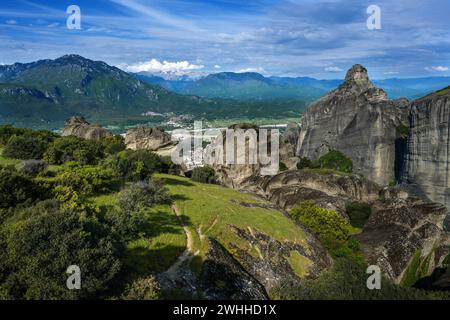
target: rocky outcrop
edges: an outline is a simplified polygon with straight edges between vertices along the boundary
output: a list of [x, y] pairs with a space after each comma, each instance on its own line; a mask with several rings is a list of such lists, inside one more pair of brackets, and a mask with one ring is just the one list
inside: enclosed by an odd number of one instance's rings
[[75, 116], [70, 118], [65, 121], [65, 125], [61, 136], [75, 136], [86, 139], [95, 140], [99, 140], [104, 137], [112, 136], [112, 133], [105, 129], [97, 125], [93, 125], [88, 122], [82, 117], [78, 116]]
[[381, 195], [383, 200], [375, 203], [372, 208], [372, 213], [361, 234], [355, 237], [361, 242], [367, 262], [373, 265], [378, 265], [384, 273], [397, 283], [404, 281], [412, 276], [419, 278], [431, 274], [436, 267], [440, 265], [442, 261], [448, 253], [450, 236], [444, 229], [443, 224], [447, 210], [443, 205], [435, 203], [427, 203], [415, 197], [410, 197], [408, 193], [397, 188], [384, 190]]
[[131, 128], [126, 134], [125, 143], [128, 149], [136, 150], [141, 149], [145, 149], [155, 151], [173, 146], [170, 135], [160, 128], [154, 127], [142, 127]]
[[348, 72], [344, 82], [339, 87], [308, 107], [301, 119], [301, 129], [297, 147], [297, 156], [306, 157], [314, 160], [332, 150], [337, 150], [343, 153], [353, 161], [354, 171], [384, 186], [395, 178], [396, 140], [400, 137], [397, 129], [406, 119], [407, 108], [404, 100], [394, 101], [389, 100], [385, 92], [381, 89], [374, 87], [370, 80], [366, 69], [360, 65], [354, 65]]
[[422, 98], [411, 103], [409, 118], [410, 122], [404, 181], [416, 187], [418, 192], [433, 201], [443, 203], [450, 210], [450, 87]]
[[379, 198], [379, 187], [374, 183], [360, 176], [354, 175], [342, 175], [330, 173], [326, 174], [320, 174], [313, 171], [305, 170], [292, 170], [279, 173], [274, 176], [253, 176], [241, 183], [240, 188], [244, 190], [250, 191], [261, 196], [282, 208], [288, 210], [297, 204], [309, 200], [313, 200], [317, 205], [343, 213], [348, 202], [354, 201], [373, 202]]

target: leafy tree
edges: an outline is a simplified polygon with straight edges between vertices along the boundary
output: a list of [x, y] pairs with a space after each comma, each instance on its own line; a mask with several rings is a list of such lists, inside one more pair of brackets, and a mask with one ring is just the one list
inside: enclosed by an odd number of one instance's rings
[[160, 156], [148, 150], [125, 150], [111, 157], [106, 163], [106, 167], [110, 168], [116, 172], [119, 178], [129, 181], [140, 181], [148, 179], [156, 172], [163, 172], [165, 168]]
[[91, 164], [97, 164], [100, 159], [104, 158], [104, 146], [100, 141], [92, 140], [87, 140], [73, 136], [68, 136], [66, 137], [62, 137], [57, 139], [49, 146], [44, 155], [44, 160], [48, 163], [57, 165], [65, 163], [65, 162], [74, 161], [84, 165]]
[[[56, 201], [48, 201], [22, 211], [2, 226], [0, 236], [2, 250], [0, 262], [1, 278], [0, 292], [6, 292], [8, 298], [17, 299], [77, 299], [98, 297], [109, 288], [121, 268], [120, 258], [123, 254], [124, 246], [118, 237], [114, 235], [106, 224], [101, 223], [93, 217], [68, 210], [61, 210]], [[81, 290], [68, 290], [66, 286], [67, 275], [66, 270], [71, 265], [78, 265], [81, 270]]]
[[209, 166], [206, 166], [202, 167], [197, 167], [193, 169], [191, 178], [192, 180], [197, 182], [204, 183], [215, 184], [216, 182], [215, 172], [213, 168]]
[[181, 166], [173, 163], [173, 162], [170, 156], [162, 156], [161, 159], [163, 166], [162, 172], [165, 173], [175, 175], [179, 175], [181, 171]]

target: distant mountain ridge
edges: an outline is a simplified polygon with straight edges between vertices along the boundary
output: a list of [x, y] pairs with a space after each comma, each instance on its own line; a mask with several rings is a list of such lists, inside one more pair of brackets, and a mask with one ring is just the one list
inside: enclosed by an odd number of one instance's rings
[[[344, 81], [339, 79], [329, 80], [320, 80], [309, 77], [266, 77], [258, 73], [252, 72], [243, 73], [221, 72], [222, 73], [211, 74], [197, 80], [187, 79], [166, 79], [146, 73], [134, 74], [138, 78], [147, 83], [160, 85], [165, 88], [181, 94], [191, 94], [207, 98], [215, 98], [245, 100], [297, 99], [311, 102], [319, 98], [340, 85]], [[380, 80], [374, 80], [373, 83], [387, 92], [390, 98], [394, 99], [404, 97], [410, 99], [415, 99], [450, 85], [450, 77], [423, 77], [405, 79], [395, 78]]]
[[53, 128], [60, 128], [68, 116], [83, 116], [91, 121], [107, 124], [136, 119], [143, 121], [147, 118], [140, 114], [147, 112], [189, 114], [201, 118], [258, 117], [297, 116], [305, 106], [305, 102], [301, 101], [267, 104], [263, 103], [241, 102], [223, 99], [213, 100], [191, 95], [183, 95], [169, 91], [160, 85], [146, 83], [117, 68], [100, 61], [93, 61], [77, 55], [66, 55], [54, 60], [42, 60], [30, 63], [0, 66], [0, 123], [9, 123], [21, 126]]

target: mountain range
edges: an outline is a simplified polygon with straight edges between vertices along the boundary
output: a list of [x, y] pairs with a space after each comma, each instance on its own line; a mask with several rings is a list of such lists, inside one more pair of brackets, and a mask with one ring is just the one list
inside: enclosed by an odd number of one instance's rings
[[146, 112], [188, 114], [207, 119], [238, 117], [274, 117], [298, 115], [305, 106], [303, 101], [272, 103], [226, 100], [227, 99], [207, 99], [192, 95], [182, 95], [168, 90], [157, 84], [146, 83], [119, 69], [100, 61], [93, 61], [77, 55], [66, 55], [54, 60], [42, 60], [31, 63], [7, 65], [0, 66], [0, 122], [29, 127], [60, 128], [67, 116], [80, 115], [102, 124], [108, 124], [126, 122], [133, 119], [143, 121], [147, 119], [141, 114]]
[[[159, 85], [169, 90], [182, 94], [191, 94], [206, 98], [215, 98], [245, 100], [262, 100], [295, 99], [311, 102], [321, 97], [341, 84], [343, 80], [338, 79], [330, 80], [320, 80], [309, 77], [266, 77], [258, 73], [251, 72], [243, 73], [224, 72], [208, 75], [199, 79], [191, 79], [185, 77], [166, 79], [158, 75], [143, 72], [133, 75], [146, 83]], [[390, 98], [395, 99], [404, 97], [410, 99], [415, 99], [450, 85], [450, 77], [424, 77], [422, 78], [411, 78], [405, 79], [395, 78], [380, 80], [374, 80], [373, 83], [387, 92]]]
[[[141, 73], [131, 74], [103, 62], [90, 60], [77, 55], [66, 55], [54, 60], [42, 60], [30, 63], [18, 63], [0, 66], [0, 123], [8, 123], [18, 126], [52, 129], [59, 129], [63, 126], [64, 120], [71, 116], [82, 116], [90, 121], [105, 125], [120, 125], [149, 122], [149, 117], [143, 114], [165, 114], [190, 115], [198, 119], [212, 120], [233, 119], [282, 119], [299, 117], [306, 106], [340, 84], [343, 80], [321, 80], [305, 77], [266, 77], [257, 73], [238, 73], [226, 72], [211, 74], [199, 79], [193, 79], [186, 77], [166, 79], [159, 76]], [[415, 98], [437, 90], [450, 84], [450, 78], [391, 79], [374, 81], [375, 84], [385, 89], [392, 98], [403, 96]]]

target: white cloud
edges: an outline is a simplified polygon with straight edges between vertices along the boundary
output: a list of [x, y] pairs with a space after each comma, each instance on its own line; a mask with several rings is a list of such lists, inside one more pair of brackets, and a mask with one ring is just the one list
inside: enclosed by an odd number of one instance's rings
[[441, 66], [433, 66], [425, 68], [425, 69], [429, 71], [433, 71], [444, 72], [449, 70], [449, 67]]
[[389, 72], [384, 72], [384, 75], [395, 75], [399, 73], [400, 72], [391, 71], [387, 71]]
[[142, 72], [165, 73], [171, 73], [182, 74], [188, 71], [203, 69], [205, 67], [202, 65], [198, 65], [192, 64], [187, 61], [183, 61], [171, 62], [165, 61], [161, 62], [156, 59], [151, 59], [150, 61], [138, 63], [133, 65], [127, 65], [124, 67], [127, 71], [134, 72]]
[[326, 67], [324, 70], [327, 72], [334, 73], [338, 73], [344, 71], [341, 68], [333, 66], [329, 66], [331, 67]]
[[220, 69], [223, 68], [219, 65], [215, 65], [214, 68], [216, 69]]
[[13, 19], [8, 19], [10, 20], [6, 20], [6, 24], [12, 25], [16, 25], [17, 23], [17, 21]]
[[253, 72], [262, 73], [266, 71], [261, 67], [256, 67], [258, 68], [249, 67], [251, 68], [246, 68], [238, 70], [237, 73], [242, 73]]

